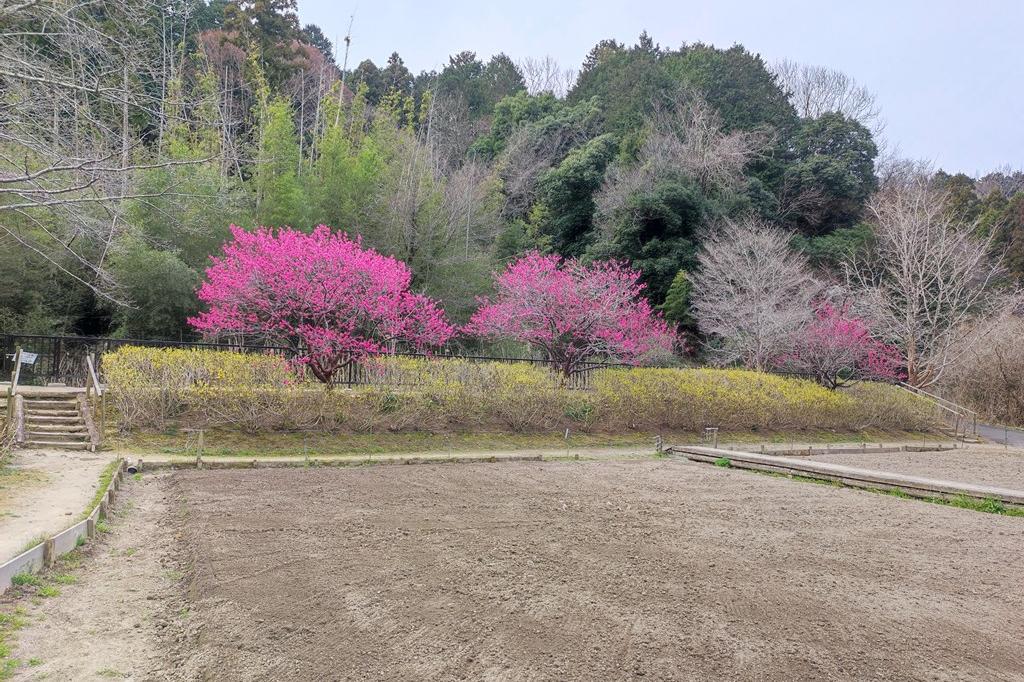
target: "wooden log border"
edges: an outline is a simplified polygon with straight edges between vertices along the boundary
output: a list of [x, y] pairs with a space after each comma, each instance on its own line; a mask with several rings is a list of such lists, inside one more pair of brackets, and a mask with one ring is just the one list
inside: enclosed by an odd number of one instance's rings
[[0, 595], [11, 587], [13, 576], [24, 573], [36, 573], [53, 565], [59, 557], [75, 549], [83, 541], [87, 541], [95, 536], [97, 522], [106, 517], [119, 489], [124, 476], [125, 461], [122, 457], [118, 462], [117, 467], [100, 500], [86, 518], [19, 555], [0, 565]]

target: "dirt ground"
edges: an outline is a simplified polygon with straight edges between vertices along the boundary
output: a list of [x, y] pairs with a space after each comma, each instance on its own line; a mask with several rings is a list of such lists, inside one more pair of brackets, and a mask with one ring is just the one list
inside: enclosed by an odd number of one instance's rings
[[[147, 475], [142, 481], [127, 480], [107, 522], [109, 529], [79, 551], [82, 556], [62, 561], [42, 579], [61, 593], [46, 600], [9, 593], [0, 599], [0, 611], [9, 612], [18, 607], [26, 610], [26, 626], [15, 634], [14, 657], [22, 663], [15, 671], [15, 680], [149, 680], [166, 678], [168, 667], [166, 652], [184, 628], [182, 574], [178, 569], [178, 538], [174, 520], [176, 504], [165, 481], [170, 474]], [[68, 585], [53, 579], [59, 575], [74, 581]]]
[[[167, 498], [185, 505], [180, 544], [188, 568], [187, 637], [165, 636], [164, 678], [180, 680], [330, 680], [857, 679], [1024, 680], [1024, 524], [1022, 520], [859, 491], [822, 486], [674, 460], [257, 470], [185, 471], [172, 474]], [[138, 603], [119, 606], [135, 620]], [[165, 611], [181, 607], [171, 598]]]
[[991, 445], [972, 445], [960, 450], [912, 453], [863, 453], [816, 455], [809, 458], [811, 460], [954, 481], [995, 486], [1019, 490], [1024, 490], [1024, 449]]
[[15, 458], [9, 469], [17, 475], [10, 477], [16, 481], [9, 488], [0, 485], [0, 562], [12, 558], [31, 541], [45, 535], [52, 535], [65, 529], [77, 520], [95, 494], [100, 473], [112, 458], [109, 454], [101, 454], [60, 451], [34, 451], [16, 450]]

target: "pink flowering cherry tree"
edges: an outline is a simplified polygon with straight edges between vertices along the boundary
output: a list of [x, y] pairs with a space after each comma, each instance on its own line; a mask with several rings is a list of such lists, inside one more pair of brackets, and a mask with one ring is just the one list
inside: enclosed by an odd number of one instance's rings
[[363, 247], [359, 240], [320, 224], [310, 235], [287, 227], [276, 231], [264, 228], [251, 232], [231, 225], [232, 240], [224, 245], [222, 256], [214, 257], [197, 294], [208, 309], [188, 321], [207, 336], [240, 335], [291, 348], [297, 362], [305, 365], [321, 382], [330, 383], [334, 375], [348, 364], [368, 354], [386, 352], [399, 340], [421, 349], [444, 344], [455, 332], [434, 300], [410, 291], [411, 272], [405, 263]]
[[643, 285], [639, 283], [640, 273], [623, 263], [613, 261], [597, 262], [588, 266], [574, 259], [563, 262], [559, 256], [531, 252], [510, 264], [504, 272], [496, 275], [496, 294], [493, 299], [481, 298], [479, 307], [464, 331], [484, 338], [511, 339], [527, 343], [543, 352], [566, 377], [572, 375], [586, 359], [596, 356], [607, 356], [626, 362], [633, 362], [654, 351], [672, 352], [674, 338], [672, 331], [642, 296]]
[[894, 381], [901, 379], [902, 356], [897, 348], [874, 338], [866, 322], [849, 314], [848, 306], [836, 306], [828, 302], [822, 302], [817, 305], [815, 319], [796, 333], [790, 352], [778, 358], [775, 364], [781, 368], [810, 375], [821, 384], [831, 389], [841, 388], [863, 380]]

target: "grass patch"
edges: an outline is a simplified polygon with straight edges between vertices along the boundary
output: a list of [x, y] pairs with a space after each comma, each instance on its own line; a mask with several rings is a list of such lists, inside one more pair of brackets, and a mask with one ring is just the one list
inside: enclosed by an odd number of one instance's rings
[[49, 479], [45, 472], [33, 469], [0, 465], [0, 505], [16, 491], [43, 484]]
[[68, 574], [62, 574], [64, 573], [52, 576], [51, 580], [59, 584], [66, 585], [74, 584], [77, 582], [77, 578], [75, 576]]
[[[204, 435], [203, 457], [237, 457], [241, 458], [288, 457], [362, 456], [385, 454], [437, 452], [507, 451], [549, 449], [623, 448], [632, 447], [653, 450], [656, 437], [660, 435], [666, 444], [701, 444], [701, 434], [696, 432], [640, 432], [616, 434], [571, 432], [568, 444], [562, 431], [543, 434], [494, 432], [440, 433], [414, 432], [357, 434], [306, 433], [281, 432], [250, 434], [228, 429], [210, 429]], [[876, 443], [890, 441], [921, 441], [923, 436], [933, 443], [940, 439], [938, 435], [899, 431], [877, 431], [838, 432], [823, 430], [776, 432], [753, 431], [741, 432], [720, 432], [720, 443], [749, 443], [782, 444]], [[137, 432], [130, 436], [109, 438], [110, 444], [117, 452], [134, 455], [158, 454], [192, 459], [197, 455], [194, 447], [186, 448], [186, 434], [172, 431], [167, 433]]]
[[731, 468], [731, 462], [728, 458], [720, 457], [715, 460], [714, 463], [715, 466], [726, 468]]
[[84, 511], [78, 517], [79, 521], [88, 517], [92, 511], [100, 502], [103, 498], [110, 483], [118, 467], [119, 460], [115, 458], [102, 470], [99, 476], [96, 492]]
[[18, 555], [22, 554], [34, 548], [39, 545], [43, 544], [47, 539], [47, 535], [40, 535], [31, 539], [18, 551]]
[[38, 596], [46, 598], [55, 597], [60, 595], [60, 590], [56, 587], [48, 585], [45, 585], [38, 588], [37, 593]]
[[934, 497], [919, 497], [911, 495], [900, 489], [872, 488], [865, 488], [853, 486], [848, 486], [839, 481], [753, 469], [744, 469], [744, 471], [806, 483], [810, 483], [840, 488], [847, 488], [895, 497], [899, 499], [920, 501], [945, 506], [949, 506], [986, 513], [1015, 517], [1024, 517], [1024, 508], [1005, 505], [998, 500], [991, 498], [980, 500], [961, 495], [952, 498]]
[[95, 526], [95, 530], [99, 533], [107, 533], [111, 532], [111, 528], [106, 520], [98, 520]]
[[17, 659], [11, 658], [11, 646], [15, 633], [25, 625], [26, 621], [23, 610], [17, 609], [12, 613], [0, 612], [0, 680], [5, 680], [11, 678], [20, 663]]
[[34, 586], [38, 587], [43, 585], [43, 579], [37, 575], [29, 573], [20, 573], [15, 575], [11, 579], [11, 583], [16, 586]]

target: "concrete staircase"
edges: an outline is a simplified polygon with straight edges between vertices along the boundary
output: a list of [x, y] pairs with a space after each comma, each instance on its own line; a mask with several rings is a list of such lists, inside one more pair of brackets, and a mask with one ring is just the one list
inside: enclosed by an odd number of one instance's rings
[[68, 391], [24, 395], [24, 413], [25, 447], [40, 448], [57, 448], [83, 450], [89, 450], [93, 448], [88, 427], [83, 413], [78, 393]]

